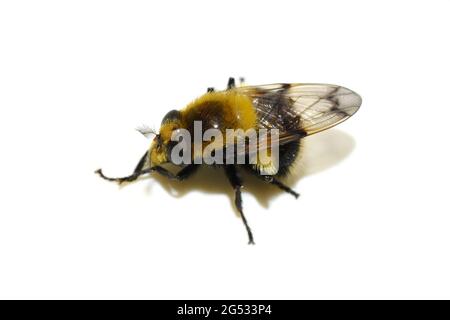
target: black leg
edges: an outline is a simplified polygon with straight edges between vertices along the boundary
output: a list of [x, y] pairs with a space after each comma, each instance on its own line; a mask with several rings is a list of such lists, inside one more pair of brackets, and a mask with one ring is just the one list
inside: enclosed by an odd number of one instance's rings
[[175, 174], [172, 173], [163, 167], [157, 166], [151, 168], [152, 170], [169, 179], [181, 181], [186, 179], [192, 175], [198, 168], [198, 165], [190, 164], [185, 167]]
[[133, 174], [130, 175], [125, 177], [115, 178], [108, 177], [103, 174], [101, 168], [94, 172], [100, 175], [99, 176], [106, 180], [118, 182], [120, 184], [124, 182], [131, 182], [135, 180], [140, 176], [144, 174], [149, 173], [152, 171], [150, 168], [144, 170], [142, 169], [144, 166], [147, 160], [148, 154], [148, 150], [141, 158], [134, 170]]
[[296, 198], [300, 197], [299, 196], [299, 194], [278, 180], [271, 176], [265, 176], [263, 177], [264, 181], [265, 181], [272, 184], [276, 186], [282, 190], [292, 195]]
[[235, 88], [235, 79], [232, 77], [230, 77], [228, 81], [227, 88], [227, 90], [229, 90], [233, 88]]
[[252, 232], [243, 213], [241, 191], [242, 183], [237, 173], [235, 165], [224, 165], [226, 175], [232, 186], [235, 192], [235, 205], [238, 210], [240, 214], [248, 234], [249, 244], [254, 244], [254, 241]]
[[213, 92], [216, 90], [212, 87], [208, 87], [207, 89], [207, 93]]

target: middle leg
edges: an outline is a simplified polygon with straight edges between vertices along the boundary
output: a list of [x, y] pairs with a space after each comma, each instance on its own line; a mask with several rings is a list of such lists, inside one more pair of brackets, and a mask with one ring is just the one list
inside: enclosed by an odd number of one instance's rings
[[239, 212], [243, 221], [245, 227], [247, 231], [249, 240], [249, 244], [254, 244], [253, 234], [248, 224], [245, 216], [243, 212], [242, 203], [242, 198], [241, 194], [242, 182], [237, 173], [235, 165], [225, 165], [224, 167], [226, 175], [233, 188], [235, 192], [235, 205]]

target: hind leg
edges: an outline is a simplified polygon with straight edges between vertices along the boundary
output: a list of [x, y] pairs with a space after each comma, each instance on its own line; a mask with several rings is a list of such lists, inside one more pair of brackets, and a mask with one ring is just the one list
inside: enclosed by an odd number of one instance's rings
[[262, 177], [264, 181], [271, 184], [292, 195], [297, 199], [299, 197], [299, 193], [298, 193], [275, 178], [271, 176], [264, 176]]

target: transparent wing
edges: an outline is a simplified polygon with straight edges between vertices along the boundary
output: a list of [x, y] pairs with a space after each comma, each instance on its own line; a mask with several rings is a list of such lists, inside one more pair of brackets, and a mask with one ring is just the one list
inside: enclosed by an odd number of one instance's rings
[[298, 135], [310, 135], [325, 130], [338, 124], [344, 121], [354, 114], [359, 108], [362, 102], [361, 96], [351, 90], [341, 86], [326, 84], [269, 84], [271, 85], [237, 87], [237, 91], [250, 97], [258, 114], [260, 126], [266, 128], [275, 128], [280, 129], [280, 136], [292, 137], [285, 140], [298, 139]]

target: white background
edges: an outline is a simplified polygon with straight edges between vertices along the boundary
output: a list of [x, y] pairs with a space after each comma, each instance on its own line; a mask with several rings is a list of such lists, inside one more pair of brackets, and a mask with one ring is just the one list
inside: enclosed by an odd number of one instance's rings
[[[0, 265], [0, 298], [309, 298], [450, 298], [450, 231], [448, 129], [450, 114], [449, 96], [449, 1], [227, 1], [3, 1], [0, 7], [0, 130], [1, 136]], [[245, 76], [249, 85], [279, 82], [320, 82], [341, 84], [354, 90], [364, 98], [362, 108], [352, 119], [328, 131], [306, 139], [302, 163], [290, 183], [302, 194], [298, 200], [245, 176], [244, 208], [255, 236], [256, 246], [247, 246], [247, 235], [232, 205], [232, 192], [222, 172], [207, 169], [187, 183], [168, 182], [159, 178], [147, 178], [121, 188], [94, 175], [94, 170], [102, 166], [104, 173], [117, 176], [129, 174], [150, 143], [133, 129], [143, 124], [157, 127], [167, 110], [181, 108], [211, 86], [224, 87], [229, 76]]]

